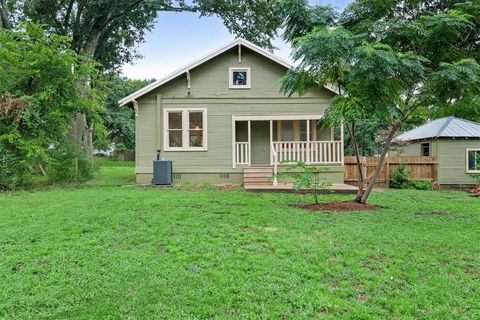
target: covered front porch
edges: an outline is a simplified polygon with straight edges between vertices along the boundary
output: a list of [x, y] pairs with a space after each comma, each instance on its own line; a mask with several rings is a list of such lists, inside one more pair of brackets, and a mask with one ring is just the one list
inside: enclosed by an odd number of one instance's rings
[[[279, 184], [276, 178], [271, 178], [277, 174], [279, 166], [288, 166], [288, 162], [303, 162], [308, 165], [319, 166], [343, 167], [343, 127], [336, 128], [319, 126], [319, 121], [323, 115], [247, 116], [232, 116], [232, 165], [234, 169], [241, 165], [244, 169], [244, 184], [256, 185], [261, 189], [270, 186], [277, 186], [281, 189], [287, 188], [286, 184]], [[335, 181], [343, 184], [343, 177], [340, 181]]]

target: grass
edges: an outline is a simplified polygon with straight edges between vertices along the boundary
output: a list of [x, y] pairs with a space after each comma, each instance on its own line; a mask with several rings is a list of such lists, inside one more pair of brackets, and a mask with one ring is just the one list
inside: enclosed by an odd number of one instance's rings
[[[104, 166], [93, 181], [79, 188], [0, 193], [0, 318], [33, 318], [40, 319], [65, 318], [200, 319], [211, 318], [234, 319], [476, 319], [480, 318], [480, 202], [461, 192], [448, 192], [387, 190], [373, 195], [371, 202], [385, 207], [376, 211], [344, 213], [312, 213], [289, 206], [293, 203], [312, 201], [306, 195], [247, 193], [240, 189], [191, 188], [159, 189], [136, 187], [133, 183], [133, 167]], [[322, 200], [348, 200], [351, 196], [327, 195]]]

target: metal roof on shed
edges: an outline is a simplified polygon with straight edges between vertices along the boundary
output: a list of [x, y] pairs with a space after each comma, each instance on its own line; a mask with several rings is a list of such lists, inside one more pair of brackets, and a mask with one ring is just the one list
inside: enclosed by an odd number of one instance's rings
[[452, 138], [456, 137], [463, 138], [480, 138], [480, 123], [475, 122], [451, 116], [434, 120], [416, 128], [406, 132], [396, 137], [395, 141], [408, 141], [443, 137], [448, 138], [448, 137]]

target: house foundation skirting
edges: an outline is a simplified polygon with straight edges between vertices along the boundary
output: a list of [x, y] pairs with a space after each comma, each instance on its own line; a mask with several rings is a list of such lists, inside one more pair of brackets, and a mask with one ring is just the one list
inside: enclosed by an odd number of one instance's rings
[[[230, 184], [241, 185], [243, 182], [243, 172], [218, 172], [214, 173], [174, 173], [173, 178], [174, 184], [188, 183], [199, 184]], [[136, 173], [136, 180], [137, 184], [142, 185], [151, 185], [151, 183], [153, 176], [151, 173]]]

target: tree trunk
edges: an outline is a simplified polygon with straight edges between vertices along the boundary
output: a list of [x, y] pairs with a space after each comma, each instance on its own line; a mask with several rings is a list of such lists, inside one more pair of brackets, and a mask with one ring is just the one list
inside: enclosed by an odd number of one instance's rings
[[88, 160], [93, 161], [93, 127], [87, 123], [87, 119], [85, 114], [78, 112], [75, 117], [75, 118], [71, 120], [69, 134], [69, 138], [84, 154]]
[[8, 13], [6, 5], [5, 0], [0, 0], [0, 29], [11, 29], [11, 24], [9, 18], [9, 13]]
[[393, 125], [389, 132], [381, 153], [379, 160], [376, 166], [374, 174], [372, 178], [369, 182], [366, 189], [363, 193], [361, 197], [359, 202], [365, 205], [374, 186], [382, 168], [388, 151], [390, 147], [392, 141], [395, 135], [401, 126], [403, 122], [399, 120], [399, 122]]
[[363, 174], [362, 167], [362, 166], [360, 162], [360, 152], [358, 144], [358, 143], [357, 139], [356, 141], [355, 122], [352, 122], [352, 127], [347, 126], [347, 127], [349, 131], [351, 141], [355, 154], [357, 165], [357, 170], [359, 178], [359, 182], [358, 189], [356, 197], [354, 201], [359, 202], [364, 191], [365, 187], [365, 178]]
[[[69, 134], [70, 139], [84, 154], [89, 161], [93, 161], [93, 123], [88, 123], [88, 120], [86, 116], [83, 112], [78, 112], [75, 117], [71, 120]], [[101, 33], [97, 33], [92, 35], [90, 39], [84, 46], [84, 53], [92, 57], [95, 53]], [[78, 85], [82, 95], [86, 94], [87, 89], [90, 85], [90, 78], [86, 78]], [[87, 59], [84, 64], [91, 63]]]

